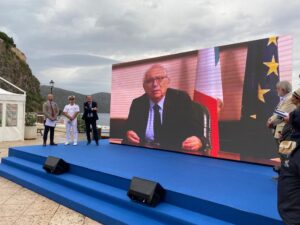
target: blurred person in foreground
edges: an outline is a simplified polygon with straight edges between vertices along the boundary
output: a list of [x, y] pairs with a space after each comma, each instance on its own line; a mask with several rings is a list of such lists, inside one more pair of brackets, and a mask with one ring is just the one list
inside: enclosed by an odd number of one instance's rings
[[[276, 85], [277, 92], [279, 97], [280, 97], [280, 101], [277, 106], [274, 112], [285, 113], [287, 114], [295, 110], [296, 107], [294, 103], [293, 105], [292, 98], [292, 85], [287, 81], [279, 81]], [[279, 116], [275, 113], [268, 119], [267, 124], [267, 126], [272, 129], [274, 130], [274, 137], [276, 141], [277, 144], [279, 144], [279, 139], [281, 135], [282, 130], [286, 123], [283, 119], [283, 117]]]
[[281, 168], [279, 172], [278, 187], [278, 209], [281, 216], [285, 225], [300, 225], [300, 148], [300, 95], [300, 88], [293, 92], [292, 101], [297, 107], [294, 111], [289, 114], [289, 116], [284, 119], [291, 127], [291, 133], [289, 138], [290, 142], [286, 142], [288, 147], [294, 142], [296, 146], [292, 150], [285, 154], [281, 157]]
[[[267, 124], [268, 127], [273, 130], [274, 134], [274, 138], [276, 142], [277, 145], [279, 145], [282, 139], [282, 134], [284, 126], [285, 128], [286, 123], [283, 118], [289, 113], [295, 110], [296, 107], [294, 103], [293, 105], [292, 98], [292, 85], [287, 81], [280, 81], [276, 84], [276, 88], [279, 98], [280, 96], [280, 100], [277, 106], [274, 111], [273, 115], [268, 119]], [[280, 170], [280, 166], [275, 165], [273, 169], [277, 172]], [[280, 158], [274, 158], [270, 160], [277, 162], [280, 162]], [[275, 179], [279, 178], [275, 176], [274, 179]]]

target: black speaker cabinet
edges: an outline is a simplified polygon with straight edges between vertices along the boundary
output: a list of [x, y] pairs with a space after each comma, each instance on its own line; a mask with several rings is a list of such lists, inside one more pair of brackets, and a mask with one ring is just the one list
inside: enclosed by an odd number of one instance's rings
[[159, 183], [144, 179], [136, 177], [133, 177], [131, 181], [130, 187], [127, 194], [131, 200], [154, 207], [162, 200], [165, 194], [165, 190], [163, 188]]
[[69, 164], [67, 163], [62, 159], [50, 156], [48, 156], [45, 163], [43, 167], [46, 172], [48, 173], [57, 174], [61, 174], [68, 171], [69, 169]]

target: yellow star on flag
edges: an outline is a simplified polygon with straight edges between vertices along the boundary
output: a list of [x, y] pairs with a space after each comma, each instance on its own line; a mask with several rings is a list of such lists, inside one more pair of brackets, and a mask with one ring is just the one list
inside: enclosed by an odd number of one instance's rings
[[264, 95], [272, 89], [262, 89], [260, 84], [259, 83], [258, 90], [258, 99], [263, 102], [265, 103]]
[[255, 114], [251, 115], [250, 114], [250, 118], [255, 119], [257, 118], [257, 115]]
[[267, 75], [269, 75], [273, 73], [278, 76], [278, 68], [279, 64], [275, 61], [275, 58], [273, 54], [272, 59], [270, 62], [264, 62], [263, 64], [267, 66], [269, 69]]
[[270, 36], [268, 42], [267, 46], [271, 45], [272, 43], [277, 46], [277, 37], [275, 36], [271, 37]]

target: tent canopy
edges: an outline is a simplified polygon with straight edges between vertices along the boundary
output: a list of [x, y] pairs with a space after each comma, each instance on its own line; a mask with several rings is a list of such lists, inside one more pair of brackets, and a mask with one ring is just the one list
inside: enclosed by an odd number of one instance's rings
[[18, 94], [7, 91], [1, 88], [0, 89], [0, 101], [23, 101], [21, 102], [25, 101], [26, 97], [26, 95], [22, 94]]
[[26, 94], [26, 92], [21, 89], [8, 81], [1, 77], [0, 79], [6, 83], [24, 93], [22, 94], [18, 94], [10, 92], [0, 88], [0, 141], [9, 141], [24, 140], [25, 116]]

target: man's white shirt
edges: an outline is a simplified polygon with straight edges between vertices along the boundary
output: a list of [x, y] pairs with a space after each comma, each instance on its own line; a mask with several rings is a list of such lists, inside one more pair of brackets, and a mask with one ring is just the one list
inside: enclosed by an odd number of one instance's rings
[[[153, 108], [155, 104], [153, 101], [149, 100], [150, 107], [149, 108], [148, 119], [146, 131], [145, 136], [145, 140], [149, 142], [155, 141], [154, 140], [154, 110]], [[159, 111], [161, 119], [161, 123], [163, 123], [163, 110], [165, 98], [165, 95], [157, 104], [159, 107]]]
[[[80, 109], [78, 105], [76, 104], [70, 105], [72, 104], [69, 104], [65, 106], [63, 112], [68, 114], [68, 115], [72, 117], [78, 112], [80, 112]], [[70, 121], [67, 117], [65, 122], [70, 122]], [[73, 122], [77, 121], [77, 119], [76, 117], [73, 121]]]

